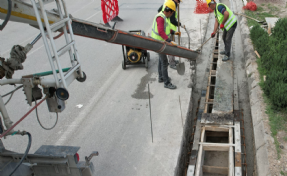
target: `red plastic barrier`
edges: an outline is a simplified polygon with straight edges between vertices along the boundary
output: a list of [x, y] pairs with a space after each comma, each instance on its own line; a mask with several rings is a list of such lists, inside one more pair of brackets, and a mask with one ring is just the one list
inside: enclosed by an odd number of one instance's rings
[[195, 0], [197, 1], [196, 6], [194, 13], [199, 14], [205, 14], [213, 12], [213, 10], [208, 7], [206, 2], [204, 1], [203, 3], [203, 0]]
[[101, 6], [103, 15], [103, 19], [104, 23], [108, 23], [110, 21], [115, 17], [118, 16], [119, 10], [118, 4], [118, 0], [101, 0]]
[[246, 4], [247, 5], [242, 8], [245, 10], [256, 11], [257, 9], [257, 5], [253, 2], [249, 2]]

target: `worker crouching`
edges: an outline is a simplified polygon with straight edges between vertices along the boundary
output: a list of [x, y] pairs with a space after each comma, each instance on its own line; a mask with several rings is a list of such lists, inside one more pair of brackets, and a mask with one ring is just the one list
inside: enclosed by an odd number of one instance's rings
[[207, 4], [214, 12], [216, 20], [215, 21], [214, 30], [211, 36], [214, 37], [218, 27], [220, 24], [220, 29], [224, 30], [223, 31], [223, 36], [222, 36], [225, 46], [225, 50], [220, 52], [220, 54], [224, 55], [222, 61], [226, 61], [230, 59], [230, 55], [232, 40], [233, 35], [237, 26], [237, 21], [236, 17], [233, 13], [226, 5], [221, 3], [217, 3], [213, 0], [207, 0]]
[[[176, 7], [175, 3], [171, 0], [169, 0], [164, 4], [165, 6], [164, 10], [160, 12], [155, 16], [152, 28], [152, 33], [151, 37], [158, 40], [165, 41], [166, 41], [174, 45], [176, 45], [177, 44], [170, 39], [171, 31], [168, 18], [170, 18], [175, 11], [176, 11]], [[167, 55], [159, 53], [158, 71], [159, 75], [158, 82], [164, 82], [164, 87], [167, 88], [172, 89], [176, 89], [176, 86], [174, 85], [170, 82], [171, 80], [168, 76], [168, 64]]]

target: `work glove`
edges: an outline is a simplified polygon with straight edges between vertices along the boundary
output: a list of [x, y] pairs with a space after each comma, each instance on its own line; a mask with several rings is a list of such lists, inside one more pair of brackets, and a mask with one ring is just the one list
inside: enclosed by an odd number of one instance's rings
[[215, 37], [216, 34], [213, 32], [211, 35], [212, 38]]
[[177, 44], [173, 41], [170, 42], [170, 43], [175, 46], [177, 46]]
[[181, 32], [175, 32], [175, 35], [181, 36]]
[[223, 29], [224, 28], [224, 24], [221, 24], [220, 27], [220, 29]]

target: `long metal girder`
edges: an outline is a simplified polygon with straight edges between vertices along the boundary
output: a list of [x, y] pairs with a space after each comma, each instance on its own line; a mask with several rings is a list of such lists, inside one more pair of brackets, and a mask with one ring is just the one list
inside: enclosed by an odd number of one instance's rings
[[75, 35], [79, 35], [85, 37], [96, 39], [103, 40], [107, 42], [112, 43], [124, 45], [131, 47], [147, 50], [151, 50], [159, 53], [176, 56], [188, 59], [194, 61], [197, 57], [199, 53], [180, 46], [175, 46], [169, 43], [160, 41], [152, 38], [139, 35], [130, 33], [125, 31], [109, 28], [102, 25], [82, 20], [74, 18], [72, 20], [72, 25], [73, 31]]

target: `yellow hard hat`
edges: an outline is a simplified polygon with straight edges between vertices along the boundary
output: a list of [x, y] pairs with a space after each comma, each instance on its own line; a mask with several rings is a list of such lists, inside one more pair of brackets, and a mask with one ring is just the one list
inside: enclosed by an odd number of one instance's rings
[[209, 4], [212, 2], [216, 3], [215, 2], [215, 0], [206, 0], [207, 3], [207, 7], [209, 7]]
[[170, 0], [166, 1], [164, 5], [169, 8], [173, 10], [174, 11], [176, 11], [176, 6], [174, 1], [173, 0]]

